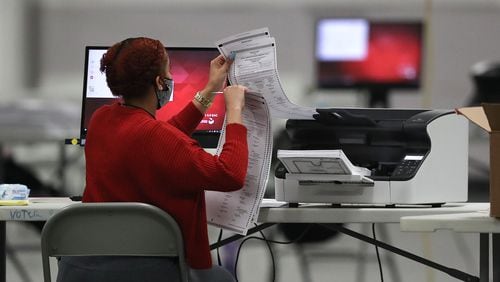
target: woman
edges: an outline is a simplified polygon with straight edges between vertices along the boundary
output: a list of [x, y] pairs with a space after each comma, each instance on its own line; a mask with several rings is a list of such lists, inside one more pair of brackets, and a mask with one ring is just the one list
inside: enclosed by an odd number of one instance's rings
[[[164, 47], [159, 41], [147, 38], [130, 38], [114, 45], [105, 53], [101, 61], [101, 71], [106, 73], [107, 83], [113, 94], [122, 98], [122, 102], [100, 108], [94, 113], [90, 122], [85, 146], [86, 168], [86, 185], [83, 197], [83, 202], [145, 202], [164, 209], [177, 220], [184, 238], [187, 262], [190, 267], [190, 278], [194, 281], [233, 281], [232, 275], [217, 266], [212, 266], [207, 230], [204, 190], [233, 191], [243, 187], [248, 163], [247, 131], [242, 121], [245, 88], [241, 86], [230, 86], [224, 89], [227, 122], [225, 146], [219, 156], [214, 156], [206, 152], [190, 137], [210, 105], [215, 91], [220, 91], [224, 84], [231, 61], [219, 56], [211, 61], [209, 79], [206, 87], [198, 92], [190, 103], [168, 122], [155, 120], [155, 112], [168, 101], [173, 89], [173, 79], [170, 73], [170, 63]], [[61, 259], [58, 281], [164, 281], [175, 272], [175, 262], [166, 258], [96, 257], [76, 258], [66, 257]]]

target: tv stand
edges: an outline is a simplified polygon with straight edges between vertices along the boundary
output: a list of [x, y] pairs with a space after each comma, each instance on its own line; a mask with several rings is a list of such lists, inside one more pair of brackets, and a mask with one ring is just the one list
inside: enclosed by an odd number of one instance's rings
[[369, 107], [372, 108], [388, 108], [389, 106], [388, 97], [389, 93], [389, 89], [382, 87], [380, 87], [375, 88], [370, 88], [368, 89], [369, 95]]

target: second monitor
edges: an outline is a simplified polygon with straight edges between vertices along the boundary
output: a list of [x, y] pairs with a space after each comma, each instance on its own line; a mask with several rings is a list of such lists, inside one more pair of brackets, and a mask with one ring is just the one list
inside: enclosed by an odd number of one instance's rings
[[358, 89], [367, 90], [370, 94], [370, 105], [380, 104], [387, 107], [387, 92], [393, 89], [418, 89], [421, 83], [422, 75], [423, 40], [423, 22], [409, 20], [401, 21], [383, 21], [358, 18], [322, 18], [316, 24], [316, 47], [315, 51], [317, 84], [318, 88], [342, 89]]

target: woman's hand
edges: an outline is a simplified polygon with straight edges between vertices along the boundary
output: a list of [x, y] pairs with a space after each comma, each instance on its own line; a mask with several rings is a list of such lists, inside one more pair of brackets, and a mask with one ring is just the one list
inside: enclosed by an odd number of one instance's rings
[[221, 54], [219, 56], [212, 60], [210, 64], [209, 80], [203, 92], [212, 92], [219, 91], [223, 87], [226, 80], [228, 71], [230, 66], [233, 61], [225, 58]]
[[248, 89], [246, 87], [239, 85], [229, 86], [224, 89], [224, 94], [226, 109], [226, 115], [227, 123], [242, 123], [242, 119], [241, 114], [245, 104], [245, 93]]
[[[223, 87], [226, 80], [228, 71], [231, 64], [232, 60], [224, 58], [221, 54], [219, 56], [212, 60], [210, 64], [209, 80], [207, 84], [204, 89], [199, 92], [199, 93], [205, 100], [212, 101], [215, 95], [215, 92], [218, 92]], [[207, 108], [196, 102], [194, 102], [195, 106], [199, 109], [201, 113], [206, 113]]]

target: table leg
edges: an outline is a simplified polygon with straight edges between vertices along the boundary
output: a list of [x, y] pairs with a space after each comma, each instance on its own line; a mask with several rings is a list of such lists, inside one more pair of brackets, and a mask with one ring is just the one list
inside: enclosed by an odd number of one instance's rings
[[[4, 221], [0, 221], [0, 276], [0, 282], [5, 282], [6, 280], [6, 222]], [[4, 167], [3, 148], [1, 143], [0, 146], [0, 184], [3, 183], [4, 177]]]
[[328, 225], [324, 224], [320, 224], [328, 229], [335, 230], [352, 237], [377, 246], [384, 249], [399, 255], [415, 261], [438, 270], [443, 272], [462, 281], [473, 282], [480, 282], [480, 279], [477, 277], [456, 269], [450, 268], [409, 252], [372, 238], [365, 235], [346, 228], [339, 224], [330, 224]]
[[492, 255], [493, 275], [493, 282], [499, 282], [500, 280], [500, 234], [496, 233], [492, 233]]
[[6, 222], [4, 221], [0, 221], [0, 282], [5, 282], [6, 280]]
[[479, 248], [480, 254], [479, 253], [480, 277], [480, 282], [489, 282], [489, 233], [480, 233], [480, 244]]
[[264, 223], [251, 228], [250, 228], [245, 236], [244, 235], [236, 234], [217, 242], [210, 245], [210, 250], [213, 250], [225, 245], [249, 235], [260, 231], [265, 229], [271, 226], [275, 225], [275, 223]]

